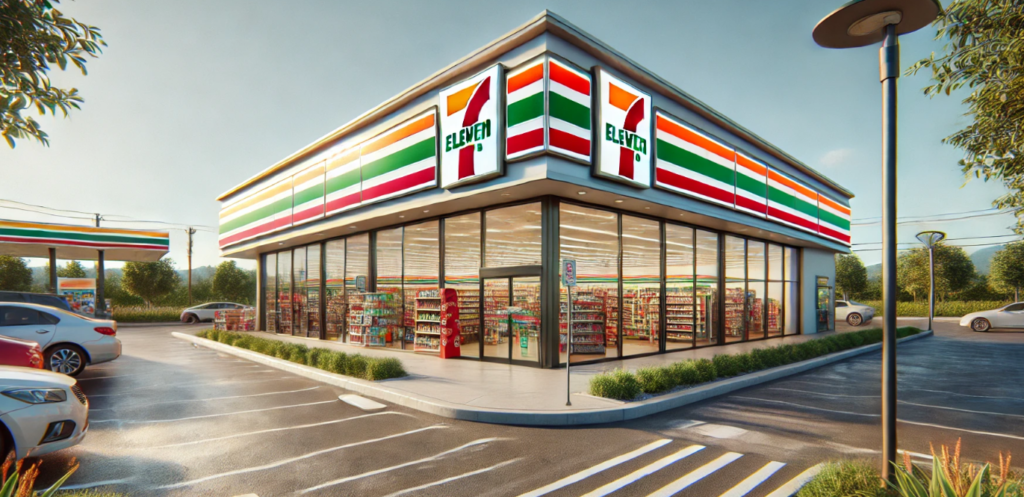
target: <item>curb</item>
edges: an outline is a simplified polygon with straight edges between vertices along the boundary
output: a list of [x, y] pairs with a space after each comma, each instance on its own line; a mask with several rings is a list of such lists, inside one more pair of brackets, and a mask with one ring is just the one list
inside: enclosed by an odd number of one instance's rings
[[[717, 381], [640, 401], [608, 408], [561, 412], [513, 411], [466, 407], [462, 405], [421, 399], [388, 389], [377, 383], [348, 377], [272, 357], [179, 332], [172, 332], [172, 336], [209, 348], [352, 391], [356, 393], [447, 418], [497, 424], [529, 426], [573, 426], [610, 423], [636, 419], [705, 400], [741, 389], [793, 375], [863, 354], [880, 350], [882, 344], [878, 343], [827, 355], [801, 362]], [[899, 340], [900, 344], [934, 335], [931, 329]]]

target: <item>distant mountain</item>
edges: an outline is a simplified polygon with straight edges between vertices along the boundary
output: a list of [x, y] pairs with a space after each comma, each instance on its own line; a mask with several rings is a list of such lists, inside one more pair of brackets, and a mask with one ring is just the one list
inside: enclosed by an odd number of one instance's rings
[[881, 273], [882, 269], [881, 267], [881, 263], [877, 263], [877, 264], [866, 266], [867, 276], [868, 280], [877, 279], [881, 279]]
[[[213, 278], [216, 271], [216, 266], [203, 266], [193, 268], [192, 277], [194, 282], [198, 280], [209, 279]], [[188, 277], [188, 269], [179, 269], [177, 272], [182, 281], [187, 281]]]
[[1005, 245], [1000, 245], [996, 246], [986, 247], [976, 251], [970, 255], [970, 258], [974, 264], [977, 271], [981, 274], [988, 274], [990, 269], [991, 260], [995, 253], [1005, 247]]

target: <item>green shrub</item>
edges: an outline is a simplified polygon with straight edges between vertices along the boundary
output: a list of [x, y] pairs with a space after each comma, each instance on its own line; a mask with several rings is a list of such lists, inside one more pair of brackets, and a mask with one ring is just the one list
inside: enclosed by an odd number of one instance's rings
[[728, 377], [735, 376], [743, 372], [743, 365], [737, 358], [735, 355], [722, 354], [720, 355], [715, 355], [712, 360], [714, 367], [714, 369], [718, 377]]
[[305, 364], [312, 367], [318, 367], [320, 355], [321, 356], [328, 351], [325, 349], [317, 347], [313, 347], [308, 350], [304, 363]]
[[310, 349], [306, 346], [301, 344], [289, 344], [289, 353], [287, 359], [291, 362], [302, 364], [306, 364], [307, 357]]
[[408, 376], [401, 362], [396, 358], [371, 358], [368, 363], [365, 379], [374, 381]]
[[641, 390], [645, 393], [656, 393], [666, 391], [673, 388], [677, 385], [669, 367], [646, 367], [638, 369], [634, 374], [641, 387]]
[[844, 335], [847, 336], [854, 347], [858, 347], [865, 344], [865, 337], [858, 333], [848, 333]]
[[702, 382], [702, 378], [694, 361], [690, 360], [676, 362], [669, 367], [669, 372], [672, 376], [672, 380], [675, 385], [690, 386], [698, 384]]
[[777, 347], [770, 347], [762, 349], [755, 349], [747, 354], [760, 366], [759, 369], [766, 369], [778, 366], [782, 364], [780, 354]]
[[827, 497], [844, 496], [883, 497], [889, 494], [881, 488], [880, 476], [874, 465], [865, 461], [840, 461], [826, 463], [818, 474], [797, 493], [797, 497]]
[[345, 373], [346, 375], [358, 378], [366, 378], [368, 361], [366, 357], [357, 354], [355, 355], [349, 356], [345, 369]]
[[347, 374], [348, 355], [343, 352], [332, 352], [332, 355], [329, 366], [328, 371], [340, 374]]
[[129, 306], [115, 306], [111, 308], [112, 318], [117, 322], [126, 323], [155, 322], [176, 322], [180, 321], [180, 316], [184, 308], [182, 307], [161, 307]]
[[718, 376], [716, 369], [711, 359], [702, 358], [691, 362], [693, 362], [698, 374], [699, 383], [704, 383], [716, 380]]
[[[935, 317], [958, 317], [975, 312], [995, 309], [1011, 303], [1010, 301], [944, 301], [936, 302]], [[897, 302], [897, 315], [903, 317], [928, 317], [928, 304], [927, 300], [916, 302]], [[862, 303], [875, 308], [875, 317], [882, 317], [884, 313], [883, 301], [867, 301]]]
[[745, 353], [737, 354], [735, 356], [740, 364], [743, 372], [754, 372], [765, 368], [761, 363], [759, 357], [749, 352]]
[[640, 383], [634, 375], [624, 370], [615, 370], [611, 372], [599, 374], [592, 378], [590, 384], [590, 394], [596, 396], [621, 400], [631, 400], [637, 397], [642, 391]]

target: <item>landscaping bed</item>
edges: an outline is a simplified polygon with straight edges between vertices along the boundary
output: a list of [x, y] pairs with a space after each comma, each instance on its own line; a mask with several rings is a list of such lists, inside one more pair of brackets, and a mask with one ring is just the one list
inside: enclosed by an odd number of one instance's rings
[[[640, 368], [634, 372], [619, 370], [599, 374], [590, 380], [590, 395], [627, 401], [638, 400], [643, 395], [657, 395], [710, 382], [720, 378], [731, 377], [812, 359], [832, 353], [881, 342], [883, 330], [876, 328], [861, 331], [838, 334], [797, 344], [786, 344], [754, 350], [746, 353], [717, 355], [712, 359], [685, 360], [670, 365]], [[897, 328], [897, 337], [902, 338], [920, 333], [920, 329], [913, 327]]]
[[374, 381], [408, 376], [401, 362], [398, 358], [384, 358], [368, 357], [358, 354], [352, 354], [326, 349], [259, 337], [244, 333], [223, 331], [209, 329], [198, 332], [196, 336], [273, 357], [331, 372], [356, 378]]
[[115, 306], [112, 310], [112, 319], [121, 323], [141, 323], [164, 322], [176, 322], [180, 321], [180, 316], [184, 308], [182, 307], [125, 307]]
[[[938, 301], [935, 307], [935, 317], [959, 317], [976, 312], [996, 309], [1011, 303], [1011, 301]], [[929, 305], [926, 300], [917, 302], [897, 302], [897, 317], [928, 317]], [[859, 301], [859, 303], [873, 307], [875, 311], [875, 317], [880, 317], [884, 315], [883, 301]]]

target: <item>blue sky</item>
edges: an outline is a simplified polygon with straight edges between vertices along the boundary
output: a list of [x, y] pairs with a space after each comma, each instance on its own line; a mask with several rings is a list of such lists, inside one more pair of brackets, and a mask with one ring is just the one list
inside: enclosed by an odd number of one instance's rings
[[[425, 2], [204, 1], [142, 2], [81, 0], [60, 4], [66, 13], [101, 28], [110, 47], [88, 66], [91, 75], [54, 74], [55, 83], [78, 87], [87, 102], [68, 119], [40, 119], [52, 139], [49, 149], [25, 140], [14, 151], [0, 150], [0, 198], [54, 207], [216, 227], [219, 194], [459, 58], [524, 23], [547, 7], [856, 193], [852, 206], [855, 220], [880, 216], [880, 92], [876, 46], [843, 51], [818, 48], [810, 38], [813, 25], [842, 1], [822, 0], [755, 2], [747, 0], [632, 2], [611, 1]], [[929, 82], [927, 74], [899, 79], [899, 208], [901, 217], [982, 210], [1005, 191], [999, 184], [964, 181], [956, 163], [961, 152], [939, 141], [967, 123], [959, 97], [926, 98], [919, 90]], [[952, 238], [1008, 234], [1013, 217], [1002, 215], [951, 222], [901, 226], [899, 238], [909, 243], [920, 229], [944, 229]], [[930, 27], [901, 38], [903, 67], [941, 48]], [[218, 263], [215, 233], [201, 232], [196, 239], [196, 266]], [[880, 225], [854, 227], [854, 244], [880, 241]], [[181, 268], [185, 260], [184, 232], [172, 229], [172, 256]], [[59, 220], [0, 208], [0, 218]], [[868, 264], [879, 261], [879, 251], [860, 253]]]

